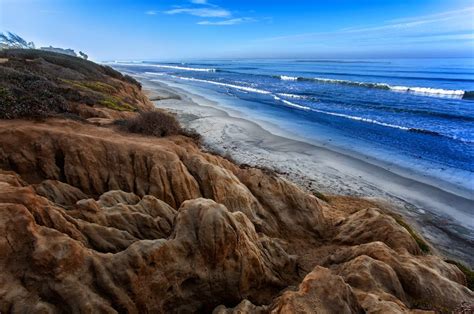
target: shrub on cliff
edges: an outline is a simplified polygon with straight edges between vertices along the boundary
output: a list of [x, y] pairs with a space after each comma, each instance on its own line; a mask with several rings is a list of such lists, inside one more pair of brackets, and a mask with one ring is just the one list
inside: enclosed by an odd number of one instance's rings
[[198, 142], [200, 141], [200, 135], [192, 131], [186, 130], [182, 128], [176, 118], [171, 114], [157, 109], [156, 111], [142, 112], [132, 118], [120, 120], [116, 120], [115, 124], [120, 126], [121, 129], [128, 132], [161, 137], [173, 135], [183, 135], [189, 137]]
[[180, 134], [181, 128], [178, 122], [175, 117], [168, 113], [160, 111], [153, 111], [149, 112], [143, 112], [136, 116], [136, 117], [124, 120], [118, 123], [125, 129], [130, 132], [161, 137], [165, 136], [174, 135]]

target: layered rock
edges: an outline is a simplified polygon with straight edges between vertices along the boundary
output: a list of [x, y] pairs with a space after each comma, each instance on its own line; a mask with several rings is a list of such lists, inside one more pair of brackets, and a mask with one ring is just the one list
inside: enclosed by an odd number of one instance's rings
[[351, 287], [344, 281], [342, 277], [335, 275], [328, 269], [318, 266], [304, 278], [297, 291], [289, 291], [284, 293], [275, 303], [271, 308], [271, 313], [309, 313], [317, 311], [319, 313], [364, 313]]
[[203, 152], [190, 140], [182, 136], [155, 138], [121, 133], [113, 129], [60, 120], [50, 120], [46, 122], [0, 121], [0, 198], [0, 312], [62, 312], [67, 311], [153, 313], [191, 312], [240, 313], [344, 313], [365, 311], [374, 313], [407, 312], [417, 309], [447, 311], [473, 301], [474, 295], [466, 286], [466, 278], [455, 265], [445, 263], [437, 256], [423, 254], [409, 232], [395, 220], [371, 204], [357, 203], [341, 206], [336, 202], [322, 205], [317, 198], [278, 176], [256, 169], [237, 166], [222, 158]]
[[[5, 312], [28, 312], [43, 309], [50, 311], [73, 309], [112, 312], [116, 310], [130, 312], [158, 312], [211, 310], [220, 303], [237, 303], [243, 298], [249, 298], [258, 303], [270, 302], [271, 298], [290, 280], [295, 268], [295, 258], [287, 254], [277, 242], [263, 235], [259, 236], [246, 216], [240, 212], [231, 213], [224, 206], [207, 199], [196, 199], [184, 202], [177, 212], [150, 196], [139, 200], [138, 196], [117, 192], [110, 192], [93, 205], [97, 215], [108, 215], [113, 206], [135, 206], [134, 210], [113, 211], [129, 224], [124, 225], [97, 218], [95, 223], [74, 218], [78, 211], [88, 211], [81, 202], [72, 214], [37, 195], [31, 187], [18, 187], [8, 184], [0, 195], [0, 246], [3, 253], [0, 261], [2, 269], [1, 280], [4, 284], [0, 290], [0, 311]], [[148, 223], [145, 217], [162, 219], [173, 224], [172, 234], [145, 240], [145, 236], [133, 233]], [[122, 249], [108, 254], [101, 253], [107, 245]], [[142, 214], [142, 219], [128, 220], [129, 211]], [[130, 231], [130, 225], [138, 228]], [[103, 241], [97, 241], [95, 236]]]

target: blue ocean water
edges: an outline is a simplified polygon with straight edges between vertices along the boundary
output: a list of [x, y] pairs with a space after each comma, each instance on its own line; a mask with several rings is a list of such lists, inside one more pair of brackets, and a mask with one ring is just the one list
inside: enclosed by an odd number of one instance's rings
[[360, 60], [264, 59], [243, 60], [199, 60], [169, 63], [147, 61], [115, 62], [112, 66], [163, 80], [168, 80], [236, 99], [235, 106], [241, 111], [275, 123], [304, 139], [322, 141], [330, 139], [334, 145], [409, 168], [418, 168], [422, 174], [444, 177], [449, 181], [468, 189], [473, 189], [474, 167], [474, 59], [420, 59]]

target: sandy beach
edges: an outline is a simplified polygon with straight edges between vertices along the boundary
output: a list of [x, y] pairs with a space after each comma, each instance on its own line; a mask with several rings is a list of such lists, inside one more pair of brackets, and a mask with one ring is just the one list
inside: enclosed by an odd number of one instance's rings
[[194, 129], [202, 135], [205, 148], [211, 151], [227, 157], [239, 163], [271, 169], [313, 193], [348, 195], [362, 197], [382, 203], [387, 208], [404, 216], [444, 256], [461, 260], [472, 266], [474, 259], [471, 253], [474, 246], [474, 239], [472, 235], [473, 221], [471, 210], [474, 203], [472, 194], [468, 191], [456, 190], [449, 186], [430, 184], [429, 178], [423, 178], [403, 169], [398, 169], [393, 165], [384, 164], [364, 156], [354, 156], [323, 143], [306, 143], [297, 139], [291, 134], [270, 123], [261, 121], [252, 121], [241, 112], [227, 108], [209, 99], [186, 90], [172, 83], [138, 77], [156, 106], [176, 113], [181, 123], [187, 128]]

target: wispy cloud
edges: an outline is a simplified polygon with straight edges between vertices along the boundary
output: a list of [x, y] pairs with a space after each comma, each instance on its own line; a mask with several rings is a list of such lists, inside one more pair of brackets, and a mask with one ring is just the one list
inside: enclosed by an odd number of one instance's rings
[[245, 17], [241, 17], [243, 18], [236, 18], [218, 21], [211, 21], [205, 20], [207, 21], [201, 21], [196, 24], [200, 25], [213, 25], [218, 26], [233, 25], [245, 23], [250, 22], [254, 22], [255, 20], [256, 19]]
[[406, 29], [413, 28], [429, 24], [441, 23], [443, 22], [455, 20], [462, 21], [470, 21], [472, 27], [472, 19], [474, 12], [474, 7], [470, 7], [464, 9], [444, 12], [436, 14], [414, 17], [397, 19], [389, 21], [387, 24], [379, 26], [360, 28], [354, 28], [344, 29], [344, 31], [351, 32], [381, 31], [384, 30], [393, 30]]
[[[203, 18], [209, 18], [209, 20], [205, 20], [197, 22], [197, 25], [213, 25], [217, 26], [234, 25], [251, 22], [255, 22], [256, 20], [250, 17], [243, 17], [235, 16], [231, 11], [209, 2], [209, 0], [187, 0], [191, 3], [195, 5], [186, 7], [180, 6], [161, 12], [170, 15], [174, 15], [183, 14], [195, 16]], [[154, 13], [156, 11], [150, 11]]]
[[148, 10], [150, 11], [146, 11], [145, 14], [150, 15], [155, 15], [159, 12], [152, 10]]
[[230, 11], [220, 8], [177, 8], [179, 9], [174, 9], [166, 11], [163, 13], [173, 15], [178, 14], [187, 14], [200, 17], [219, 17], [221, 18], [230, 17], [231, 15]]
[[259, 40], [270, 41], [302, 41], [321, 40], [326, 38], [346, 40], [363, 39], [374, 39], [383, 40], [389, 37], [405, 38], [414, 35], [420, 37], [439, 36], [443, 32], [472, 32], [474, 27], [472, 21], [474, 13], [474, 7], [469, 7], [464, 9], [442, 12], [436, 14], [390, 20], [380, 25], [361, 27], [352, 27], [332, 31], [322, 32], [304, 33], [265, 38]]
[[465, 8], [456, 10], [452, 10], [439, 13], [421, 16], [414, 17], [402, 18], [394, 19], [388, 22], [397, 23], [399, 23], [417, 21], [421, 21], [438, 20], [442, 20], [446, 18], [458, 18], [461, 16], [466, 16], [466, 14], [469, 19], [471, 18], [473, 13], [474, 13], [474, 7], [467, 7]]

